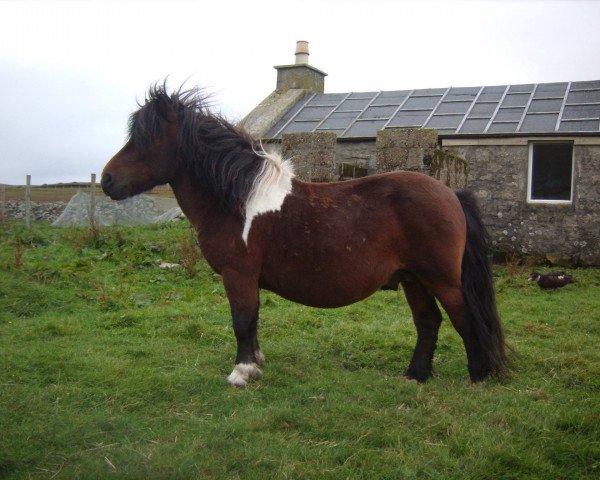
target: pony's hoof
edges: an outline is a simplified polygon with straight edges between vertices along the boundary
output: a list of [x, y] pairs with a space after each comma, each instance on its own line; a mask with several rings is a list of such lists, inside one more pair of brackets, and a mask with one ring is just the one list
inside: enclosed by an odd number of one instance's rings
[[249, 382], [258, 379], [262, 376], [262, 372], [256, 363], [241, 363], [236, 365], [231, 373], [228, 377], [228, 382], [233, 386], [237, 388], [241, 388], [246, 386]]
[[432, 371], [419, 370], [410, 368], [404, 373], [404, 378], [409, 381], [415, 381], [419, 383], [425, 383], [432, 375]]

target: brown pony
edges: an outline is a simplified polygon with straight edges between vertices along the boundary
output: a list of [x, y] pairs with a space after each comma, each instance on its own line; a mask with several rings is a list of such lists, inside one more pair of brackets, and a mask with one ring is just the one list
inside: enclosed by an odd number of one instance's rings
[[417, 344], [405, 376], [423, 382], [432, 375], [432, 359], [442, 318], [436, 299], [446, 311], [465, 344], [471, 381], [479, 381], [491, 374], [500, 375], [509, 368], [501, 326], [496, 308], [484, 226], [473, 196], [467, 192], [456, 193], [429, 176], [410, 172], [395, 172], [342, 182], [314, 184], [295, 180], [291, 163], [258, 147], [246, 133], [208, 110], [205, 99], [198, 90], [167, 92], [165, 85], [151, 87], [145, 102], [130, 118], [128, 143], [107, 163], [102, 176], [102, 190], [114, 200], [124, 199], [165, 183], [170, 184], [182, 209], [196, 229], [201, 249], [209, 265], [220, 274], [230, 303], [237, 346], [236, 364], [227, 381], [238, 388], [260, 377], [264, 359], [257, 338], [260, 287], [289, 299], [313, 307], [332, 308], [355, 303], [383, 288], [397, 289], [401, 283], [411, 309], [417, 332]]

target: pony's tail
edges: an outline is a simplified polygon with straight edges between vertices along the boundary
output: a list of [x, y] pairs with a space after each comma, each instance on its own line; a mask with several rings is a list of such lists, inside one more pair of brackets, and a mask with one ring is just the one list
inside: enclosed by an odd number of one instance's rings
[[466, 245], [462, 263], [462, 273], [461, 277], [465, 307], [465, 319], [471, 334], [475, 337], [476, 347], [475, 357], [477, 364], [469, 364], [469, 371], [473, 381], [478, 381], [489, 375], [502, 377], [510, 370], [511, 364], [506, 353], [506, 347], [500, 319], [497, 311], [493, 281], [491, 264], [488, 247], [489, 236], [482, 220], [481, 213], [474, 195], [467, 191], [460, 191], [456, 193], [463, 209], [467, 225], [467, 234]]

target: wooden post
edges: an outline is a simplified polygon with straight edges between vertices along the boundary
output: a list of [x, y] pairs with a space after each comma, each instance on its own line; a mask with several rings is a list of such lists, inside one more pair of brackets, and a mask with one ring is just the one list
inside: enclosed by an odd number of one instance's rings
[[90, 189], [90, 202], [89, 215], [90, 227], [94, 228], [95, 224], [95, 213], [96, 201], [95, 197], [96, 181], [96, 174], [92, 172], [91, 176]]
[[31, 175], [26, 175], [25, 198], [25, 225], [28, 230], [30, 228], [31, 220]]

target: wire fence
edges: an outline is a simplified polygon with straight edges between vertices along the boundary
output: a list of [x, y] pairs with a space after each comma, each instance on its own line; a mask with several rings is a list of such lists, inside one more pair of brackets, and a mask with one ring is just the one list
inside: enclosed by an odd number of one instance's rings
[[[23, 185], [0, 185], [0, 222], [11, 220], [22, 221], [25, 226], [30, 229], [32, 222], [41, 221], [54, 223], [69, 210], [71, 224], [82, 224], [82, 215], [90, 226], [117, 223], [134, 224], [138, 218], [138, 223], [148, 223], [165, 212], [177, 206], [174, 196], [169, 186], [156, 187], [145, 196], [141, 196], [131, 201], [115, 202], [106, 197], [97, 183], [95, 174], [91, 174], [89, 182], [76, 182], [53, 184], [33, 185], [31, 175], [27, 175]], [[128, 211], [129, 219], [125, 220], [122, 213]]]

